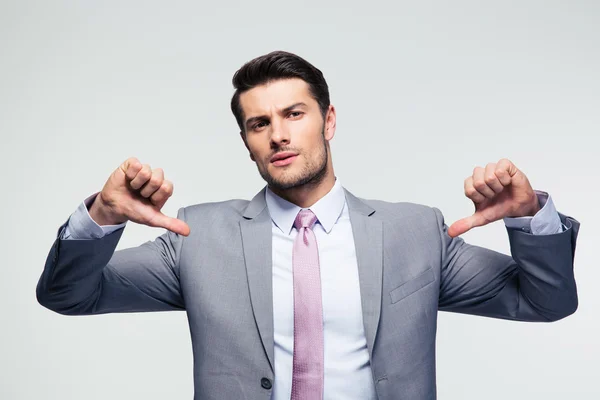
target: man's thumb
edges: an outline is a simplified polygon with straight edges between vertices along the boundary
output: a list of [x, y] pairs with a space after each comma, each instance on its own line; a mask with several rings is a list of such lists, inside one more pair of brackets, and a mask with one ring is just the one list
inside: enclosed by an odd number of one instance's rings
[[149, 225], [151, 226], [164, 228], [174, 233], [186, 236], [190, 235], [190, 229], [188, 225], [183, 221], [176, 218], [169, 217], [165, 215], [160, 212], [158, 212]]
[[487, 222], [484, 217], [480, 214], [476, 212], [476, 213], [468, 217], [459, 220], [455, 222], [449, 227], [447, 232], [450, 237], [456, 237], [465, 233], [475, 227], [482, 226], [486, 224]]

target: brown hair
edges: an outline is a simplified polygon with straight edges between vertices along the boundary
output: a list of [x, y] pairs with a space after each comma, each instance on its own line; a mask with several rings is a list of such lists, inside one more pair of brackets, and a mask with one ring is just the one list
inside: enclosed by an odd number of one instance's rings
[[235, 117], [241, 132], [245, 132], [243, 111], [240, 104], [240, 95], [245, 92], [257, 86], [279, 79], [300, 78], [308, 84], [311, 95], [317, 102], [324, 119], [330, 103], [328, 86], [321, 71], [302, 58], [292, 53], [281, 51], [275, 51], [264, 55], [260, 56], [244, 64], [234, 75], [232, 81], [235, 91], [231, 101], [231, 109]]

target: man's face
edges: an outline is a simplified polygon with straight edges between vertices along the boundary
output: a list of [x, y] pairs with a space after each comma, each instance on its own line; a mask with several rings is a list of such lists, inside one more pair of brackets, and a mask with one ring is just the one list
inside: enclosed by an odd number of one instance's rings
[[335, 129], [335, 110], [330, 106], [327, 123], [324, 121], [317, 102], [310, 94], [308, 84], [302, 80], [294, 78], [274, 81], [264, 85], [258, 86], [241, 94], [240, 101], [243, 112], [245, 127], [245, 142], [252, 160], [256, 162], [259, 172], [271, 188], [283, 190], [310, 183], [318, 183], [326, 175], [328, 159], [327, 143], [333, 136]]

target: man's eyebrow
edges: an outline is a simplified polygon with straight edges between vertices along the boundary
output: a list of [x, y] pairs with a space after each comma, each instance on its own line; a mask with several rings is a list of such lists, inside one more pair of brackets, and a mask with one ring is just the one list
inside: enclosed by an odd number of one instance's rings
[[[298, 107], [304, 107], [308, 106], [306, 104], [302, 102], [298, 102], [282, 109], [281, 113], [285, 114], [286, 113]], [[247, 127], [251, 125], [253, 123], [260, 120], [265, 120], [269, 118], [265, 115], [261, 115], [263, 116], [257, 116], [249, 118], [245, 121], [245, 126]]]
[[282, 113], [286, 113], [297, 107], [301, 107], [302, 106], [306, 107], [306, 104], [302, 102], [297, 102], [299, 103], [296, 103], [283, 109], [282, 112]]
[[255, 116], [257, 117], [252, 117], [246, 120], [245, 124], [246, 128], [246, 129], [252, 124], [257, 121], [266, 119], [268, 117], [264, 116]]

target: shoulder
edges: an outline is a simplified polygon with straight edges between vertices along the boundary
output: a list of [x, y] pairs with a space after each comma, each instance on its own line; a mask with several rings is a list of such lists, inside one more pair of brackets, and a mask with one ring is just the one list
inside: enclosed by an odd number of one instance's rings
[[429, 227], [443, 225], [444, 219], [442, 212], [436, 207], [428, 205], [410, 202], [395, 202], [371, 199], [358, 198], [359, 200], [370, 207], [376, 212], [371, 216], [385, 223], [408, 225], [414, 227]]
[[394, 202], [381, 200], [358, 198], [363, 202], [375, 210], [376, 214], [379, 214], [380, 218], [384, 217], [391, 218], [410, 218], [414, 217], [419, 218], [429, 218], [434, 217], [434, 213], [439, 210], [436, 208], [428, 205], [409, 202]]
[[239, 199], [233, 199], [224, 201], [200, 203], [187, 206], [180, 209], [178, 215], [189, 222], [199, 221], [203, 221], [206, 223], [217, 222], [222, 223], [227, 220], [236, 221], [242, 218], [244, 211], [250, 202], [249, 200]]

